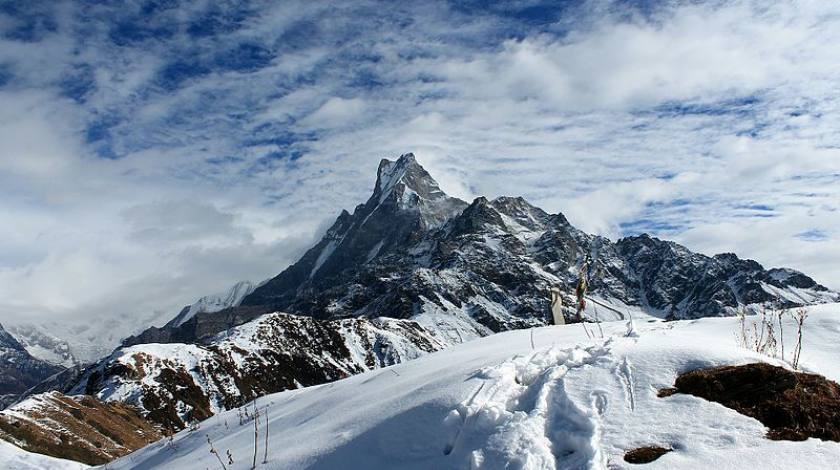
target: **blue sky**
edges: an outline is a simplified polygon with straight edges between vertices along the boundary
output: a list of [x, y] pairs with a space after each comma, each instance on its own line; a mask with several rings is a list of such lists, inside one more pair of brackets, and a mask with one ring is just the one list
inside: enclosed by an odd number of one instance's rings
[[129, 316], [140, 321], [174, 314], [180, 306], [241, 279], [259, 280], [277, 273], [298, 256], [343, 208], [350, 209], [370, 193], [379, 159], [413, 151], [447, 191], [459, 197], [521, 195], [548, 210], [563, 213], [578, 227], [614, 238], [647, 231], [706, 253], [735, 252], [770, 266], [791, 266], [840, 289], [840, 201], [840, 51], [840, 8], [831, 2], [547, 2], [529, 1], [497, 2], [183, 2], [174, 1], [0, 2], [0, 223], [0, 316], [71, 320], [91, 316]]

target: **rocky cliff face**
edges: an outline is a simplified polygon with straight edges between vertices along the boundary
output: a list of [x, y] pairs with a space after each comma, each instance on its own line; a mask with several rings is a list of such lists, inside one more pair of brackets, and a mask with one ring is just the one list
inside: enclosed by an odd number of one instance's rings
[[830, 291], [804, 274], [788, 269], [765, 269], [756, 261], [741, 259], [730, 253], [710, 257], [691, 252], [678, 244], [643, 235], [619, 240], [617, 247], [619, 255], [625, 259], [638, 285], [638, 300], [651, 311], [660, 313], [668, 318], [693, 318], [731, 314], [739, 306], [770, 304], [782, 307], [790, 307], [837, 300], [838, 294]]
[[22, 344], [13, 337], [0, 325], [0, 378], [0, 409], [4, 408], [15, 401], [18, 396], [52, 375], [61, 371], [63, 367], [53, 365], [35, 358], [28, 353]]

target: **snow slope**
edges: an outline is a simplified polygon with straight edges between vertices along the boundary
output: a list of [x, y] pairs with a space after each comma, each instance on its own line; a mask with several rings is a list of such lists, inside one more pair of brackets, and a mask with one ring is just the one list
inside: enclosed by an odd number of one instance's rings
[[90, 468], [86, 465], [80, 463], [28, 452], [4, 441], [0, 440], [0, 468], [7, 470], [78, 470]]
[[[812, 439], [803, 442], [767, 441], [763, 424], [715, 403], [682, 394], [658, 399], [656, 390], [672, 385], [679, 372], [703, 367], [764, 361], [783, 366], [784, 362], [737, 347], [734, 334], [738, 327], [737, 318], [709, 318], [689, 321], [614, 322], [603, 325], [604, 339], [588, 339], [581, 324], [533, 329], [505, 332], [472, 341], [405, 363], [328, 384], [266, 396], [256, 402], [269, 410], [270, 452], [266, 469], [427, 468], [605, 469], [634, 467], [622, 461], [625, 451], [647, 445], [671, 446], [675, 450], [645, 467], [650, 469], [833, 468], [840, 457], [840, 444]], [[221, 468], [208, 450], [207, 435], [223, 457], [229, 449], [235, 462], [228, 469], [250, 468], [253, 451], [253, 424], [240, 425], [236, 409], [203, 421], [200, 432], [179, 432], [172, 443], [158, 442], [110, 464], [109, 468], [166, 469]], [[840, 303], [813, 307], [806, 325], [802, 365], [805, 370], [818, 372], [837, 382], [840, 378]], [[794, 337], [792, 321], [787, 324], [786, 339]], [[263, 457], [261, 427], [259, 462]]]

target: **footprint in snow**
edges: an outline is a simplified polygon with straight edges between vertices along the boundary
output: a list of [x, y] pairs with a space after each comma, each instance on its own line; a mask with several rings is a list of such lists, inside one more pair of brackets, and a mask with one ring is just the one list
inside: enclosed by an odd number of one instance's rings
[[603, 416], [606, 412], [608, 408], [608, 399], [607, 394], [603, 391], [594, 391], [591, 393], [593, 408], [599, 416]]

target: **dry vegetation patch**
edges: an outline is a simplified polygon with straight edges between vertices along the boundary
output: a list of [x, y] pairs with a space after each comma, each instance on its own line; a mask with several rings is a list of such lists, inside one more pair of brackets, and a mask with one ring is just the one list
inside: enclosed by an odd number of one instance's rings
[[644, 464], [652, 462], [656, 460], [667, 453], [672, 451], [673, 449], [656, 446], [646, 446], [631, 450], [625, 453], [624, 460], [629, 463], [634, 464]]
[[755, 363], [738, 366], [728, 366], [694, 370], [681, 374], [677, 379], [674, 387], [678, 393], [689, 394], [715, 402], [758, 420], [770, 429], [766, 437], [776, 440], [804, 440], [811, 437], [825, 440], [840, 441], [840, 385], [819, 375], [797, 372], [764, 363]]
[[95, 465], [102, 464], [129, 453], [163, 437], [162, 432], [141, 417], [133, 408], [117, 403], [104, 403], [91, 396], [66, 396], [56, 391], [31, 397], [22, 407], [13, 407], [0, 413], [0, 437], [29, 451]]

